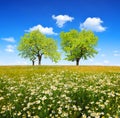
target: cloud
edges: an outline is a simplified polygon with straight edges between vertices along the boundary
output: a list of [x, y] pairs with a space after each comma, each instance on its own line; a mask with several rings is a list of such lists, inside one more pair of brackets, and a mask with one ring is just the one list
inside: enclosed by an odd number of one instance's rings
[[56, 23], [59, 28], [62, 28], [66, 22], [73, 22], [71, 21], [75, 19], [74, 18], [67, 15], [57, 15], [59, 16], [52, 15], [52, 17], [55, 21], [56, 19]]
[[26, 32], [30, 32], [36, 30], [38, 30], [42, 33], [48, 35], [56, 35], [58, 34], [54, 32], [52, 27], [43, 27], [43, 26], [39, 24], [40, 25], [34, 26], [31, 28], [28, 29], [30, 30], [25, 30]]
[[113, 52], [113, 56], [117, 57], [120, 56], [120, 54], [119, 50], [114, 50]]
[[101, 54], [102, 58], [103, 57], [107, 56], [105, 54]]
[[115, 53], [119, 53], [119, 51], [117, 50], [112, 51]]
[[83, 29], [90, 30], [97, 32], [102, 32], [106, 30], [106, 27], [104, 27], [101, 25], [103, 22], [100, 18], [94, 17], [93, 18], [89, 17], [84, 21], [84, 22], [80, 24], [80, 29], [83, 30]]
[[120, 56], [120, 54], [114, 53], [116, 54], [112, 54], [117, 57]]
[[15, 41], [14, 37], [10, 37], [6, 38], [2, 38], [0, 39], [8, 42], [14, 43]]
[[109, 64], [109, 61], [108, 60], [104, 60], [103, 64], [104, 63], [105, 64]]
[[16, 47], [16, 45], [7, 45], [5, 51], [8, 52], [14, 52], [14, 51]]

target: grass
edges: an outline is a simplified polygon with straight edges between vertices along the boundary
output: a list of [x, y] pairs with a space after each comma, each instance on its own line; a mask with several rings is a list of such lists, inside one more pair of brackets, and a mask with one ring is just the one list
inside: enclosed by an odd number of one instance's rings
[[72, 66], [34, 66], [36, 67], [30, 66], [1, 66], [0, 69], [0, 117], [3, 118], [29, 118], [27, 117], [34, 118], [87, 118], [85, 117], [94, 118], [109, 118], [111, 117], [116, 118], [120, 118], [120, 67], [108, 66], [82, 66], [78, 67]]

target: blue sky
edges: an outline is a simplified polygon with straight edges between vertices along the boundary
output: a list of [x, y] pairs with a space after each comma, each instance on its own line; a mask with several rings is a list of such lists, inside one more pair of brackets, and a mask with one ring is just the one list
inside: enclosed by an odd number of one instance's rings
[[[18, 65], [31, 64], [30, 60], [24, 59], [18, 56], [18, 54], [17, 47], [20, 40], [20, 37], [23, 36], [26, 31], [31, 31], [37, 29], [38, 29], [49, 37], [53, 37], [54, 39], [58, 41], [59, 50], [62, 54], [62, 58], [64, 58], [64, 55], [60, 48], [60, 42], [59, 33], [62, 31], [68, 31], [71, 29], [78, 29], [76, 30], [80, 31], [83, 29], [89, 29], [93, 31], [99, 38], [97, 47], [96, 48], [99, 52], [95, 57], [87, 60], [81, 60], [80, 63], [82, 65], [119, 65], [120, 67], [120, 12], [120, 1], [118, 0], [0, 0], [0, 65]], [[57, 63], [57, 65], [73, 65], [76, 63], [74, 62], [70, 62], [63, 60], [62, 60]], [[42, 64], [44, 65], [48, 64], [49, 65], [55, 65], [55, 63], [54, 63], [48, 59], [42, 59]]]

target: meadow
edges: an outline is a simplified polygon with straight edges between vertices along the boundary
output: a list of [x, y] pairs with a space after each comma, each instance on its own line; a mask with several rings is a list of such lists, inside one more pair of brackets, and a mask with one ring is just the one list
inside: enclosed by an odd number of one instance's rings
[[120, 116], [120, 67], [110, 66], [77, 66], [79, 67], [73, 66], [1, 66], [0, 69], [0, 118], [119, 118]]

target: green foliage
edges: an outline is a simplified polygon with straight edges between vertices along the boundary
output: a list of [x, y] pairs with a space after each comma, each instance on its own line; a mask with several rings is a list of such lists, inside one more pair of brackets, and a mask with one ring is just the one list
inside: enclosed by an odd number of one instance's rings
[[95, 56], [93, 55], [98, 53], [97, 52], [94, 48], [96, 46], [98, 38], [96, 37], [92, 31], [89, 31], [83, 30], [80, 32], [79, 32], [76, 30], [72, 30], [68, 32], [61, 32], [60, 36], [61, 40], [61, 45], [63, 50], [65, 51], [67, 59], [66, 57], [66, 59], [70, 61], [76, 61], [77, 59], [80, 60], [81, 58], [84, 59], [90, 58]]
[[52, 61], [56, 62], [60, 59], [60, 55], [57, 50], [57, 45], [55, 40], [51, 38], [48, 38], [37, 30], [35, 31], [33, 31], [29, 33], [25, 34], [24, 35], [21, 39], [18, 47], [19, 53], [20, 51], [19, 55], [24, 58], [28, 58], [32, 61], [34, 61], [36, 58], [37, 56], [39, 60], [39, 64], [40, 62], [43, 54], [45, 57], [49, 57]]
[[55, 41], [51, 38], [47, 38], [44, 43], [44, 48], [43, 49], [44, 55], [45, 57], [49, 57], [53, 62], [57, 62], [60, 58], [60, 53], [58, 52], [57, 51], [58, 48]]

